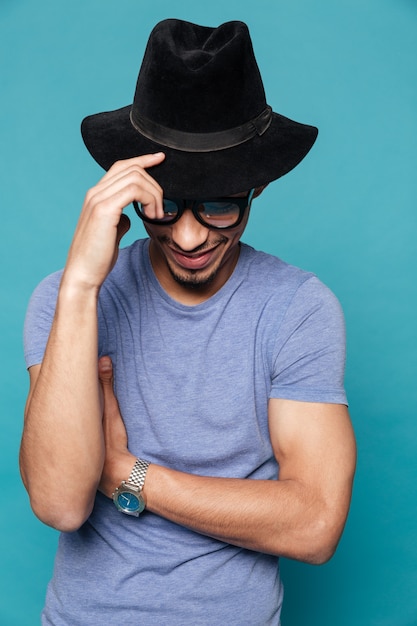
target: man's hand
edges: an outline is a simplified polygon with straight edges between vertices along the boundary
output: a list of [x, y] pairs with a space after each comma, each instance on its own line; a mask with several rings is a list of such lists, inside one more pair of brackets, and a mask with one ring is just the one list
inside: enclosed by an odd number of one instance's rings
[[110, 497], [122, 480], [126, 480], [129, 476], [136, 459], [128, 450], [128, 443], [126, 429], [120, 411], [118, 403], [113, 390], [113, 371], [111, 359], [106, 355], [99, 360], [98, 369], [98, 373], [102, 391], [103, 413], [103, 427], [105, 451], [105, 457], [102, 475], [99, 485], [99, 490], [105, 495]]
[[116, 262], [120, 240], [130, 228], [129, 218], [121, 212], [133, 199], [144, 204], [146, 212], [150, 217], [162, 216], [162, 189], [145, 169], [161, 163], [166, 156], [162, 153], [155, 153], [117, 162], [113, 165], [96, 186], [87, 192], [68, 256], [63, 278], [63, 284], [90, 289], [98, 290]]

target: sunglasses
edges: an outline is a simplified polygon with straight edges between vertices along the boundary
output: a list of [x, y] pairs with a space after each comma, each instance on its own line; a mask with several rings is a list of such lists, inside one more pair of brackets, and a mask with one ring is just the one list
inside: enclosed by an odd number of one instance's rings
[[255, 189], [251, 189], [245, 197], [221, 197], [209, 199], [173, 199], [163, 198], [163, 203], [164, 217], [158, 219], [150, 218], [146, 215], [142, 204], [133, 201], [134, 208], [138, 216], [144, 221], [152, 224], [161, 225], [170, 225], [178, 221], [186, 209], [190, 209], [198, 222], [207, 227], [213, 229], [223, 229], [235, 227], [242, 221], [245, 211], [250, 205], [252, 201]]

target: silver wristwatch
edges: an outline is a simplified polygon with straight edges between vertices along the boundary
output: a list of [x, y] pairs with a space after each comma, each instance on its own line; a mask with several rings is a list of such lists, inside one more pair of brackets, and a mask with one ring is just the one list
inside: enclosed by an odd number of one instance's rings
[[128, 515], [132, 515], [137, 517], [145, 510], [146, 503], [142, 492], [146, 476], [147, 470], [150, 464], [147, 460], [137, 458], [127, 481], [123, 481], [116, 489], [112, 495], [113, 501], [118, 510]]

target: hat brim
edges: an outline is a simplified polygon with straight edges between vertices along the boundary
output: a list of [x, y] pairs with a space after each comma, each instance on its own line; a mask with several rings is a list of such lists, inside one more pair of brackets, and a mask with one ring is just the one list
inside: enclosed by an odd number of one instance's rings
[[132, 125], [130, 119], [131, 105], [119, 109], [89, 116], [82, 121], [81, 131], [84, 142], [91, 155], [103, 169], [108, 170], [116, 161], [161, 151], [167, 156], [162, 163], [150, 169], [149, 173], [161, 186], [167, 196], [174, 197], [222, 196], [246, 191], [254, 187], [260, 187], [288, 173], [306, 156], [316, 139], [318, 132], [316, 127], [296, 122], [277, 113], [273, 113], [271, 125], [262, 136], [257, 136], [235, 147], [209, 152], [186, 152], [166, 147], [143, 136]]

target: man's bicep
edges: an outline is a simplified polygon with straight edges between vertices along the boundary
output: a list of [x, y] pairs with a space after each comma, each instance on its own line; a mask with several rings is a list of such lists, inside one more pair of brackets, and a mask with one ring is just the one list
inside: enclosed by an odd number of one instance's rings
[[274, 398], [269, 401], [269, 423], [271, 440], [274, 452], [280, 467], [278, 480], [295, 480], [310, 488], [322, 501], [325, 508], [331, 511], [336, 525], [343, 525], [349, 506], [356, 459], [356, 449], [354, 435], [346, 405], [303, 402]]

